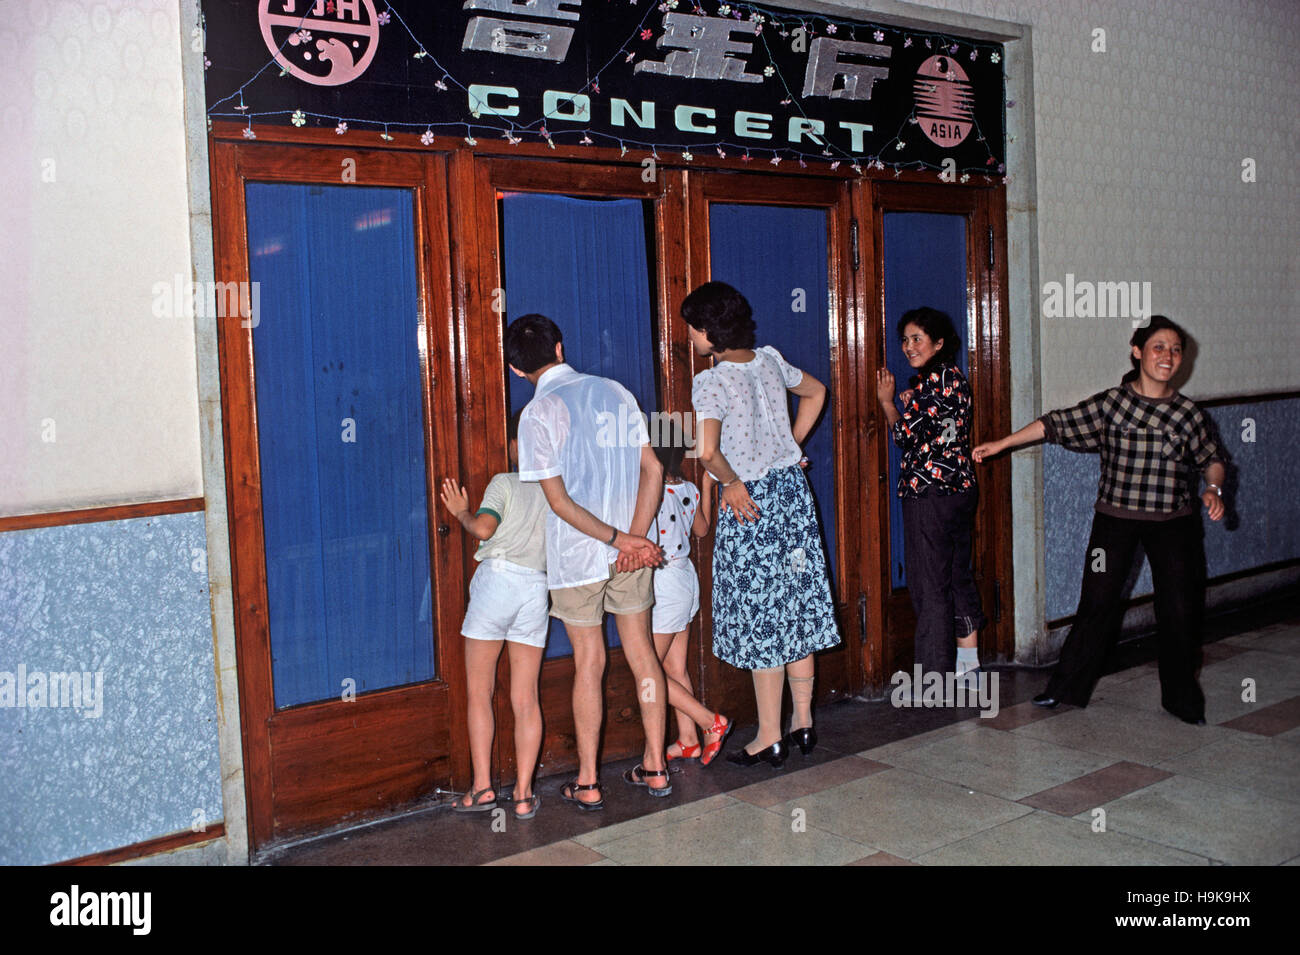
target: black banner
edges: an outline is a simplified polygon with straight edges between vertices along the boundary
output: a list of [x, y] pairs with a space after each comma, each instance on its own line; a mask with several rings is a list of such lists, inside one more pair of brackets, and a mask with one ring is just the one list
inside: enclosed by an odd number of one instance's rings
[[1003, 47], [983, 41], [712, 0], [233, 0], [203, 0], [209, 117], [245, 122], [249, 139], [261, 124], [331, 127], [342, 137], [408, 133], [576, 145], [739, 157], [776, 164], [785, 161], [943, 169], [959, 174], [1004, 174]]

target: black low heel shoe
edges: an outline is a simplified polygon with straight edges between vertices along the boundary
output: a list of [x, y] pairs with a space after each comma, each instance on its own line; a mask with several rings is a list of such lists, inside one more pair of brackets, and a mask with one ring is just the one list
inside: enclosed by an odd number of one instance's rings
[[767, 761], [774, 769], [782, 766], [788, 754], [788, 748], [783, 740], [779, 740], [771, 746], [754, 754], [749, 754], [743, 747], [727, 756], [728, 761], [741, 766], [752, 766], [761, 761]]
[[791, 731], [786, 738], [787, 747], [792, 751], [797, 746], [802, 754], [806, 756], [813, 751], [818, 740], [815, 728], [809, 727]]

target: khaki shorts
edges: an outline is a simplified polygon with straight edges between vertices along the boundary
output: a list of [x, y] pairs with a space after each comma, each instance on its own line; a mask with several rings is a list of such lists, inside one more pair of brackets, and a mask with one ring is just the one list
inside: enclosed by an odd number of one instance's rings
[[634, 614], [648, 609], [654, 605], [653, 568], [642, 568], [635, 571], [616, 573], [612, 564], [609, 579], [579, 586], [550, 590], [551, 604], [550, 615], [574, 626], [600, 626], [605, 612], [620, 615]]

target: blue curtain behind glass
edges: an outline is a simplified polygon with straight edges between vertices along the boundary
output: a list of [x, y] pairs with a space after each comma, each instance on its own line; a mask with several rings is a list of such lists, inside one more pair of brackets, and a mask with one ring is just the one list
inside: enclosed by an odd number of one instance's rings
[[[801, 368], [831, 387], [827, 230], [827, 212], [823, 209], [716, 203], [710, 206], [710, 277], [736, 287], [752, 305], [757, 326], [757, 344], [774, 346], [792, 365]], [[829, 409], [803, 447], [811, 465], [806, 473], [818, 508], [834, 581], [837, 577], [834, 436]]]
[[412, 193], [399, 189], [249, 183], [246, 192], [251, 280], [260, 284], [261, 318], [253, 333], [273, 677], [277, 707], [340, 697], [349, 678], [358, 693], [430, 679], [435, 675], [429, 560]]
[[[505, 304], [510, 318], [536, 312], [548, 316], [562, 329], [567, 362], [578, 371], [617, 380], [631, 391], [647, 415], [657, 409], [653, 313], [649, 281], [643, 205], [640, 200], [590, 200], [543, 194], [509, 193], [503, 197]], [[535, 390], [528, 382], [509, 373], [508, 398], [512, 413], [527, 404]], [[552, 621], [546, 657], [568, 656], [573, 652], [562, 624]], [[605, 622], [608, 645], [618, 645], [612, 619]]]
[[[914, 373], [904, 357], [895, 331], [897, 322], [906, 311], [926, 305], [948, 313], [963, 343], [958, 352], [958, 364], [963, 372], [967, 371], [969, 336], [967, 324], [967, 273], [966, 219], [961, 214], [885, 213], [883, 223], [883, 253], [885, 288], [885, 350], [887, 366], [894, 374], [898, 391], [904, 390]], [[901, 453], [891, 439], [889, 445], [889, 470], [891, 573], [892, 585], [896, 588], [906, 587], [901, 501], [896, 492]]]

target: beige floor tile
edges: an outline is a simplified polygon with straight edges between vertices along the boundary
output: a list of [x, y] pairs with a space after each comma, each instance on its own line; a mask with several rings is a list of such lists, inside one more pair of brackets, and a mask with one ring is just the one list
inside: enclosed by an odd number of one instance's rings
[[1300, 802], [1300, 749], [1292, 742], [1240, 733], [1240, 738], [1225, 739], [1159, 763], [1158, 768], [1178, 774], [1192, 776], [1232, 788], [1295, 803]]
[[1042, 812], [1034, 812], [920, 856], [916, 861], [924, 865], [1058, 865], [1081, 866], [1130, 865], [1208, 865], [1208, 858], [1174, 849], [1114, 830], [1095, 832], [1090, 823]]
[[1242, 680], [1248, 677], [1256, 681], [1257, 686], [1282, 687], [1291, 691], [1282, 694], [1285, 698], [1300, 693], [1300, 656], [1257, 649], [1252, 650], [1203, 667], [1201, 674], [1202, 684], [1223, 681], [1240, 691]]
[[571, 866], [586, 865], [600, 862], [604, 858], [601, 854], [570, 840], [561, 841], [498, 859], [486, 864], [492, 866]]
[[[730, 796], [766, 808], [838, 785], [863, 776], [890, 768], [885, 764], [855, 756], [850, 756], [794, 772], [783, 773], [730, 792]], [[792, 768], [793, 762], [786, 762], [787, 769]]]
[[1141, 665], [1103, 676], [1098, 682], [1095, 692], [1099, 692], [1103, 688], [1129, 682], [1137, 678], [1148, 675], [1151, 671], [1149, 666]]
[[1288, 654], [1294, 656], [1300, 656], [1300, 627], [1287, 625], [1268, 630], [1257, 631], [1226, 638], [1224, 642], [1251, 649]]
[[720, 794], [690, 803], [675, 806], [650, 814], [573, 837], [573, 841], [588, 847], [598, 847], [608, 842], [624, 838], [630, 835], [702, 815], [734, 804], [738, 801], [728, 795]]
[[907, 859], [1032, 811], [1028, 807], [900, 769], [892, 769], [798, 800], [773, 807], [770, 811], [786, 819], [795, 807], [806, 810], [808, 824]]
[[948, 725], [858, 753], [858, 756], [888, 764], [891, 764], [891, 757], [939, 740], [975, 730], [979, 721], [978, 717]]
[[829, 833], [810, 824], [794, 827], [799, 820], [789, 814], [783, 815], [741, 802], [701, 815], [687, 818], [601, 844], [601, 852], [622, 865], [842, 865], [870, 854], [873, 848]]
[[1099, 683], [1090, 700], [1090, 706], [1100, 702], [1114, 703], [1157, 712], [1162, 712], [1160, 704], [1160, 684], [1155, 669], [1135, 668], [1140, 671], [1138, 676], [1126, 681], [1109, 683], [1104, 686]]
[[[1269, 670], [1265, 665], [1268, 659], [1288, 660], [1277, 654], [1246, 653], [1203, 668], [1200, 681], [1206, 700], [1206, 719], [1211, 724], [1220, 724], [1253, 711], [1259, 707], [1278, 703], [1300, 693], [1300, 688], [1292, 682], [1288, 673]], [[1093, 702], [1107, 702], [1155, 713], [1163, 713], [1158, 676], [1153, 672], [1123, 684], [1113, 685], [1093, 696]], [[1255, 679], [1256, 702], [1242, 701], [1242, 680], [1246, 675]]]
[[1014, 800], [1061, 784], [1112, 763], [1114, 759], [1077, 749], [1065, 747], [1014, 732], [980, 729], [973, 733], [952, 737], [896, 756], [891, 760], [894, 766], [1010, 800]]
[[847, 864], [853, 866], [914, 866], [918, 863], [898, 857], [886, 852], [880, 851], [864, 857]]
[[1246, 734], [1210, 725], [1200, 727], [1187, 724], [1163, 712], [1156, 713], [1098, 700], [1085, 709], [1074, 709], [1051, 720], [1035, 722], [1016, 729], [1014, 733], [1122, 760], [1150, 765], [1222, 740], [1239, 738]]
[[[1150, 841], [1234, 865], [1275, 865], [1300, 854], [1300, 818], [1294, 803], [1284, 802], [1256, 793], [1248, 793], [1189, 776], [1176, 776], [1104, 805], [1107, 830], [1129, 833]], [[1089, 813], [1074, 818], [1091, 822]]]

